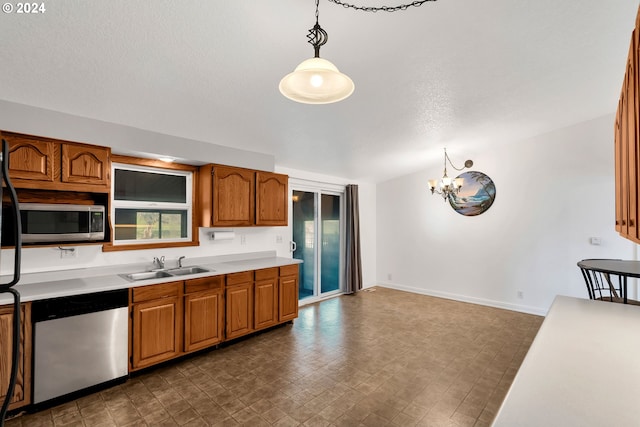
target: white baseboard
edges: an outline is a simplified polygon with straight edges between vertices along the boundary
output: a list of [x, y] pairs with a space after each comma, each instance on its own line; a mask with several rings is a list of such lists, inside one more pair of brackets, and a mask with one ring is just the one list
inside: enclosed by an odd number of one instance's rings
[[425, 295], [465, 302], [515, 311], [542, 316], [546, 316], [548, 310], [537, 307], [533, 307], [524, 305], [514, 304], [491, 300], [483, 298], [478, 298], [432, 290], [401, 285], [393, 283], [384, 282], [380, 282], [377, 286], [410, 292]]

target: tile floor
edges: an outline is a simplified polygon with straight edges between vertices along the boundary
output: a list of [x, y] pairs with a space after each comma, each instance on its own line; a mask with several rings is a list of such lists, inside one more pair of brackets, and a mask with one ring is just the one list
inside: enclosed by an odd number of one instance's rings
[[354, 296], [344, 296], [303, 307], [295, 322], [222, 348], [135, 376], [123, 384], [38, 413], [19, 416], [8, 421], [6, 427], [31, 426], [310, 426], [489, 426], [544, 318], [536, 316], [377, 287], [374, 292], [361, 292]]

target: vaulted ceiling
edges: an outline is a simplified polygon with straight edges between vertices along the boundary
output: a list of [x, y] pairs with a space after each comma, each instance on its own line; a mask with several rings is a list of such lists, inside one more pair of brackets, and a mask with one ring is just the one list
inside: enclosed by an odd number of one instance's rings
[[[44, 14], [0, 14], [0, 99], [212, 143], [275, 155], [276, 165], [354, 179], [380, 181], [441, 162], [443, 146], [461, 160], [481, 151], [489, 144], [514, 143], [518, 140], [615, 112], [639, 0], [485, 0], [440, 0], [393, 13], [348, 10], [327, 0], [320, 0], [319, 21], [330, 37], [319, 53], [352, 78], [356, 86], [353, 96], [339, 103], [326, 105], [302, 105], [284, 98], [277, 89], [281, 78], [314, 53], [305, 36], [315, 22], [314, 0], [153, 1], [44, 0]], [[381, 6], [394, 4], [377, 0], [352, 0], [359, 5]]]

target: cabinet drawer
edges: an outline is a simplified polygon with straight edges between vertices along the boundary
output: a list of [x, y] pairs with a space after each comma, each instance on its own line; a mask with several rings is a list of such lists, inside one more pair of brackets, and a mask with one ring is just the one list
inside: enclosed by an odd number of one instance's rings
[[281, 266], [280, 269], [280, 276], [298, 275], [298, 264], [291, 264], [293, 265]]
[[184, 293], [187, 294], [205, 290], [216, 289], [222, 289], [224, 281], [224, 276], [220, 276], [208, 277], [189, 280], [185, 281], [184, 288]]
[[253, 271], [245, 271], [247, 272], [234, 273], [226, 275], [226, 285], [229, 286], [251, 282], [253, 281]]
[[135, 303], [169, 297], [177, 297], [180, 293], [180, 288], [183, 282], [171, 282], [171, 283], [152, 285], [141, 287], [132, 288], [132, 302]]
[[255, 272], [255, 280], [257, 281], [270, 279], [277, 278], [278, 276], [278, 269], [279, 268], [275, 267], [274, 268], [270, 268], [257, 270]]

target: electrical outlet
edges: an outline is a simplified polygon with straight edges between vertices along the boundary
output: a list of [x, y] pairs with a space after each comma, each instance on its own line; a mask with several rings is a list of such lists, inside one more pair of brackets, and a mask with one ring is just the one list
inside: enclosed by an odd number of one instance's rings
[[523, 291], [519, 290], [517, 293], [517, 295], [518, 299], [522, 299], [524, 298], [524, 294]]
[[78, 250], [77, 248], [60, 248], [60, 258], [62, 259], [77, 258]]
[[391, 281], [392, 279], [392, 275], [393, 274], [389, 273], [387, 275], [387, 280]]
[[240, 236], [240, 241], [241, 245], [247, 244], [246, 243], [246, 235], [242, 234]]
[[277, 235], [276, 238], [276, 243], [283, 243], [283, 237], [281, 235]]

